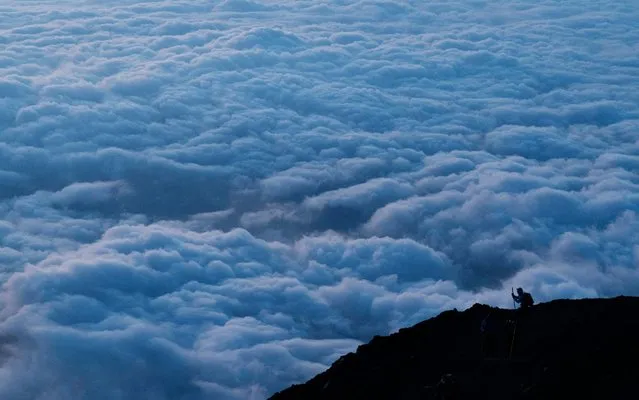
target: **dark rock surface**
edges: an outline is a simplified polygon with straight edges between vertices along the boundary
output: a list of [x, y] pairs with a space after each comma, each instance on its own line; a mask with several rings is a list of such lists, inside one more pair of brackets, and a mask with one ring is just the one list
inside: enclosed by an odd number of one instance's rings
[[[639, 297], [618, 297], [610, 299], [558, 300], [537, 305], [524, 314], [477, 304], [463, 312], [449, 311], [389, 336], [376, 336], [371, 341], [339, 359], [327, 370], [303, 384], [293, 386], [272, 396], [271, 400], [356, 399], [596, 399], [616, 399], [639, 398]], [[437, 384], [446, 373], [455, 382], [445, 385]], [[485, 331], [481, 330], [482, 322], [489, 313]]]

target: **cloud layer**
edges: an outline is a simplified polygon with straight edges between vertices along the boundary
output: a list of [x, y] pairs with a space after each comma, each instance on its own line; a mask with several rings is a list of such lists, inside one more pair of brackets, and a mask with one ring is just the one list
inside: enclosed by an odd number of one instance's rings
[[260, 399], [320, 372], [341, 355], [377, 334], [385, 334], [453, 307], [464, 308], [477, 301], [507, 307], [509, 286], [526, 286], [540, 302], [560, 297], [639, 295], [639, 29], [639, 6], [631, 2], [591, 1], [457, 1], [442, 3], [380, 0], [50, 1], [33, 0], [0, 5], [0, 222], [0, 397], [15, 399]]

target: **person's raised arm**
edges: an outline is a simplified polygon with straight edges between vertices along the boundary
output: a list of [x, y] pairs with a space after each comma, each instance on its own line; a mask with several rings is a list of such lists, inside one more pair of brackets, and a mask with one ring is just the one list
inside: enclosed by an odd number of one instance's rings
[[511, 295], [514, 301], [519, 302], [520, 302], [520, 300], [519, 296], [515, 295], [512, 289], [511, 290]]

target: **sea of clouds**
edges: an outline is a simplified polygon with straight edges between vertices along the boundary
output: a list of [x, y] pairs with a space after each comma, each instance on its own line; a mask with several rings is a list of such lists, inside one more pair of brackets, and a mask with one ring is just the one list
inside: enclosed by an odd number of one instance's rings
[[305, 381], [375, 334], [387, 334], [451, 308], [466, 308], [476, 301], [509, 308], [511, 286], [528, 288], [538, 300], [639, 294], [639, 5], [636, 1], [570, 0], [459, 1], [393, 0], [158, 0], [0, 0], [0, 398], [14, 400], [263, 399], [291, 384]]

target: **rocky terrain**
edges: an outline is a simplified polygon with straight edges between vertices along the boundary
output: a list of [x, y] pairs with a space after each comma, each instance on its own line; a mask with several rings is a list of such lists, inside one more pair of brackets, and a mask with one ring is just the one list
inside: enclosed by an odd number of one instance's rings
[[356, 352], [341, 357], [327, 370], [303, 384], [295, 385], [272, 396], [271, 400], [354, 399], [614, 399], [636, 398], [639, 394], [639, 297], [622, 297], [607, 299], [558, 300], [536, 305], [524, 313], [476, 304], [463, 312], [452, 310], [388, 336], [376, 336], [367, 344], [359, 346]]

